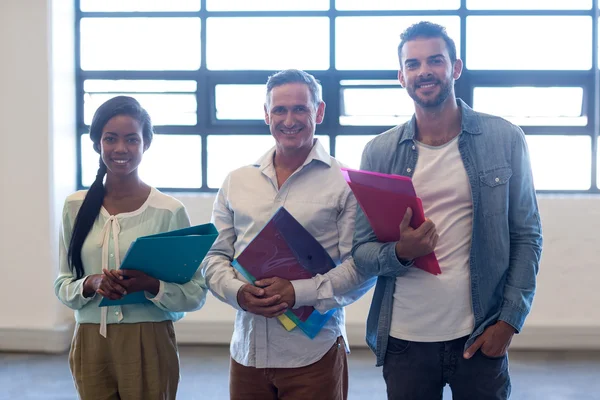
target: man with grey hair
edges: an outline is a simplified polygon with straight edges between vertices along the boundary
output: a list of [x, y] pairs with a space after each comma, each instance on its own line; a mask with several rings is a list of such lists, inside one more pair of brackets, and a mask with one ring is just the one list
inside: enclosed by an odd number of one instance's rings
[[[228, 175], [215, 200], [212, 219], [220, 234], [201, 266], [209, 288], [214, 295], [237, 310], [233, 336], [231, 342], [230, 399], [318, 399], [339, 400], [346, 399], [348, 390], [347, 345], [343, 307], [358, 299], [374, 284], [374, 280], [357, 272], [350, 254], [357, 203], [340, 171], [341, 164], [330, 156], [314, 136], [316, 125], [322, 122], [326, 105], [321, 99], [318, 83], [312, 75], [300, 70], [286, 70], [269, 77], [264, 117], [276, 144], [254, 164], [237, 169]], [[327, 273], [309, 279], [290, 281], [276, 277], [259, 280], [252, 285], [232, 267], [231, 263], [262, 229], [278, 208], [284, 206], [322, 245], [338, 266]], [[287, 310], [302, 306], [314, 306], [318, 311], [337, 310], [312, 341], [298, 327], [288, 332], [276, 318]]]

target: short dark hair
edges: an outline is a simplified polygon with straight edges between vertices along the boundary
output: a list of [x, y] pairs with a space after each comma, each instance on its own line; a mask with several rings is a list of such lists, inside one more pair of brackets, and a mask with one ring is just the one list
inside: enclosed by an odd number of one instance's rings
[[304, 71], [296, 69], [287, 69], [276, 73], [268, 78], [266, 85], [267, 86], [266, 99], [267, 105], [269, 102], [269, 96], [273, 88], [291, 83], [301, 83], [307, 85], [310, 91], [313, 104], [317, 107], [322, 100], [321, 97], [321, 91], [319, 85], [319, 81], [312, 75]]
[[402, 69], [402, 50], [405, 43], [419, 38], [442, 38], [445, 42], [450, 57], [450, 61], [453, 63], [457, 60], [456, 47], [454, 40], [449, 37], [445, 27], [428, 21], [422, 21], [408, 27], [400, 36], [401, 41], [398, 47], [398, 56], [400, 64], [400, 68]]

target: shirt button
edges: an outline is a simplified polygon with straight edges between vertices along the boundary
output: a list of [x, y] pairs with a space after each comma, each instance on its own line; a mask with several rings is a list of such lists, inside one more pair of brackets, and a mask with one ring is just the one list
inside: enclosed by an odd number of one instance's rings
[[117, 315], [119, 315], [119, 311], [115, 311], [115, 315], [119, 316]]
[[413, 145], [412, 148], [412, 150], [415, 150], [416, 148], [417, 147]]
[[413, 170], [411, 168], [407, 168], [406, 172], [407, 171], [409, 173]]
[[110, 254], [111, 259], [113, 256], [114, 258], [114, 254]]
[[497, 176], [495, 179], [495, 182], [499, 182], [500, 180]]

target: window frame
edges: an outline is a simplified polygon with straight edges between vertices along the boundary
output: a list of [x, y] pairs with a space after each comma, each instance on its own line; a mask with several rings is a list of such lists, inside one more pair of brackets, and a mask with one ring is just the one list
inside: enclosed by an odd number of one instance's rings
[[[156, 126], [156, 132], [166, 134], [199, 135], [201, 139], [202, 175], [203, 187], [189, 188], [176, 188], [162, 187], [158, 189], [171, 192], [217, 192], [217, 188], [208, 187], [208, 159], [207, 136], [214, 135], [270, 134], [263, 121], [253, 120], [220, 120], [216, 118], [215, 85], [220, 84], [265, 84], [267, 77], [277, 71], [240, 70], [232, 71], [207, 70], [206, 49], [206, 22], [209, 17], [319, 16], [329, 18], [329, 47], [330, 69], [321, 71], [307, 71], [320, 80], [327, 109], [323, 123], [317, 126], [317, 134], [329, 136], [330, 153], [335, 156], [335, 137], [339, 135], [369, 135], [381, 133], [390, 128], [386, 126], [355, 126], [341, 125], [339, 120], [342, 103], [340, 82], [344, 80], [397, 80], [397, 70], [369, 71], [335, 70], [336, 35], [335, 18], [344, 16], [460, 16], [460, 58], [465, 60], [467, 52], [466, 21], [467, 16], [588, 16], [592, 18], [592, 69], [582, 71], [559, 71], [553, 70], [535, 71], [470, 70], [465, 67], [455, 86], [456, 95], [472, 106], [474, 88], [480, 86], [494, 87], [515, 86], [579, 86], [584, 88], [583, 107], [587, 114], [587, 126], [522, 126], [526, 135], [590, 135], [592, 146], [591, 184], [589, 190], [538, 190], [539, 193], [590, 194], [600, 194], [598, 183], [598, 138], [600, 134], [600, 71], [598, 63], [600, 0], [592, 0], [592, 9], [586, 10], [467, 10], [467, 0], [461, 0], [459, 10], [340, 11], [335, 8], [335, 0], [329, 0], [330, 10], [322, 11], [207, 11], [206, 0], [201, 0], [200, 10], [192, 12], [82, 12], [80, 6], [80, 0], [75, 0], [75, 62], [77, 145], [77, 187], [82, 190], [82, 168], [81, 135], [89, 133], [89, 127], [84, 122], [84, 81], [88, 79], [173, 80], [196, 80], [197, 124], [188, 126]], [[195, 71], [86, 71], [81, 69], [80, 50], [81, 41], [80, 32], [81, 19], [90, 17], [100, 18], [104, 17], [117, 18], [140, 17], [154, 18], [167, 17], [197, 17], [201, 19], [200, 41], [201, 45], [201, 67]]]

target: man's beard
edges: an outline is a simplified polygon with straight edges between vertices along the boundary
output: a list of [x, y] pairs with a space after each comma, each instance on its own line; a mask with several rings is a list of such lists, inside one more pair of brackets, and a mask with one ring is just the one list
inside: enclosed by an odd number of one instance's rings
[[415, 86], [418, 84], [414, 84], [407, 87], [407, 91], [410, 97], [420, 106], [424, 108], [435, 108], [441, 105], [449, 96], [451, 92], [452, 86], [452, 82], [439, 82], [440, 87], [440, 91], [438, 95], [433, 99], [425, 100], [421, 98], [417, 95]]

